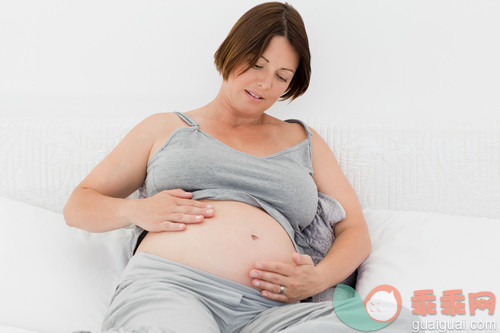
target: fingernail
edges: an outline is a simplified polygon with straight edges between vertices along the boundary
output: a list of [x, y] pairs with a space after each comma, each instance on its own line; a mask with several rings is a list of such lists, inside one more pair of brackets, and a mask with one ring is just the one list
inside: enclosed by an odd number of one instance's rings
[[265, 267], [261, 264], [258, 264], [257, 267], [258, 269], [262, 269]]
[[213, 214], [214, 210], [212, 209], [207, 209], [206, 212], [206, 214]]
[[198, 215], [195, 217], [196, 221], [200, 221], [204, 218], [203, 217], [202, 215]]
[[178, 224], [178, 228], [180, 229], [184, 229], [185, 228], [185, 224]]
[[256, 278], [257, 276], [258, 278], [258, 273], [254, 271], [252, 271], [251, 276], [252, 277]]
[[255, 287], [259, 287], [260, 286], [260, 282], [258, 281], [254, 281], [253, 284]]
[[214, 207], [210, 204], [209, 204], [205, 206], [207, 207], [205, 208], [210, 209]]

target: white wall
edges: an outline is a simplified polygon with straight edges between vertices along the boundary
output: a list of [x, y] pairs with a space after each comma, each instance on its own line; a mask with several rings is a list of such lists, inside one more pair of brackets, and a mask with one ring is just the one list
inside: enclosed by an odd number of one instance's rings
[[[213, 65], [213, 54], [236, 20], [248, 9], [261, 1], [238, 0], [183, 1], [151, 0], [44, 0], [0, 0], [0, 111], [2, 115], [110, 116], [125, 115], [144, 117], [154, 112], [191, 109], [206, 104], [215, 96], [220, 84], [220, 79]], [[313, 75], [309, 91], [296, 101], [273, 108], [272, 114], [282, 118], [320, 116], [347, 121], [421, 121], [428, 122], [485, 120], [500, 122], [500, 0], [340, 0], [336, 1], [290, 0], [291, 4], [301, 12], [309, 34], [313, 59]]]

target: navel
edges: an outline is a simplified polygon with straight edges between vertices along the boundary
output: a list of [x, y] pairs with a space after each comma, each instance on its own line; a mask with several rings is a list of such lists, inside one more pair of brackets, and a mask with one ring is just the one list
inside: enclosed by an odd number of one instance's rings
[[260, 239], [259, 238], [257, 235], [251, 234], [251, 238], [254, 240]]

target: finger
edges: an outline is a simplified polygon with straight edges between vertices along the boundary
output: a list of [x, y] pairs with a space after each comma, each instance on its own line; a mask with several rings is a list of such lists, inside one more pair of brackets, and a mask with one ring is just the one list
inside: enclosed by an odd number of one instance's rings
[[276, 294], [280, 294], [282, 284], [280, 283], [272, 283], [264, 280], [254, 279], [252, 281], [252, 285], [257, 288]]
[[209, 205], [205, 207], [185, 206], [178, 206], [174, 208], [173, 212], [176, 213], [181, 213], [189, 215], [200, 215], [206, 217], [210, 217], [214, 216], [214, 210], [211, 205]]
[[192, 197], [192, 193], [191, 192], [187, 192], [181, 189], [173, 189], [171, 190], [167, 190], [163, 191], [170, 195], [173, 196], [181, 198], [190, 198]]
[[184, 223], [189, 224], [200, 223], [204, 221], [204, 216], [202, 215], [195, 215], [180, 213], [170, 213], [170, 214], [166, 216], [165, 220], [167, 221], [165, 222], [180, 223]]
[[180, 198], [176, 200], [177, 207], [178, 206], [196, 207], [201, 208], [213, 208], [212, 205], [206, 203], [201, 201], [189, 199]]
[[288, 276], [292, 274], [294, 266], [287, 264], [279, 262], [257, 262], [255, 267], [260, 270], [263, 271], [278, 273], [278, 274]]
[[159, 231], [182, 231], [186, 229], [186, 225], [183, 223], [176, 223], [168, 221], [164, 221], [159, 224]]
[[292, 261], [297, 265], [314, 265], [314, 263], [312, 259], [309, 255], [302, 255], [296, 252], [295, 251], [292, 255]]
[[283, 294], [271, 292], [267, 290], [262, 290], [261, 293], [262, 296], [272, 300], [283, 302], [285, 302], [290, 301], [288, 297], [283, 292]]
[[276, 294], [280, 294], [281, 286], [280, 284], [276, 284], [272, 283], [262, 280], [257, 279], [253, 279], [251, 282], [253, 287], [260, 289], [262, 293], [262, 291], [266, 291], [269, 293]]
[[282, 285], [286, 284], [287, 280], [287, 277], [283, 275], [265, 271], [261, 271], [253, 270], [250, 272], [250, 276], [257, 281], [261, 281], [266, 283], [264, 285], [272, 284], [275, 285]]

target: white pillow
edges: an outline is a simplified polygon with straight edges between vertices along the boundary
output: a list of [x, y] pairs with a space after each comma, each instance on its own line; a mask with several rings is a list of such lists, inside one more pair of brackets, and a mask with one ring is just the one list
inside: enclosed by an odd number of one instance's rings
[[[433, 213], [365, 209], [364, 213], [368, 226], [372, 243], [372, 253], [362, 264], [358, 272], [357, 289], [363, 300], [373, 288], [382, 284], [393, 285], [401, 294], [403, 307], [413, 311], [411, 298], [416, 290], [432, 289], [436, 298], [436, 315], [419, 316], [415, 315], [415, 320], [433, 321], [435, 325], [439, 321], [465, 321], [467, 326], [474, 322], [496, 320], [496, 328], [500, 329], [500, 309], [496, 309], [493, 316], [487, 315], [486, 310], [477, 310], [474, 317], [469, 312], [468, 293], [487, 291], [492, 292], [500, 301], [500, 219], [456, 216]], [[440, 298], [445, 290], [462, 289], [465, 300], [465, 315], [450, 316], [442, 314]]]
[[128, 259], [132, 230], [124, 229], [106, 233], [94, 234], [66, 226], [62, 215], [23, 203], [0, 197], [0, 226], [2, 231], [0, 235], [1, 268], [0, 301], [0, 324], [22, 328], [48, 332], [69, 332], [81, 330], [99, 332], [103, 315], [118, 279]]

